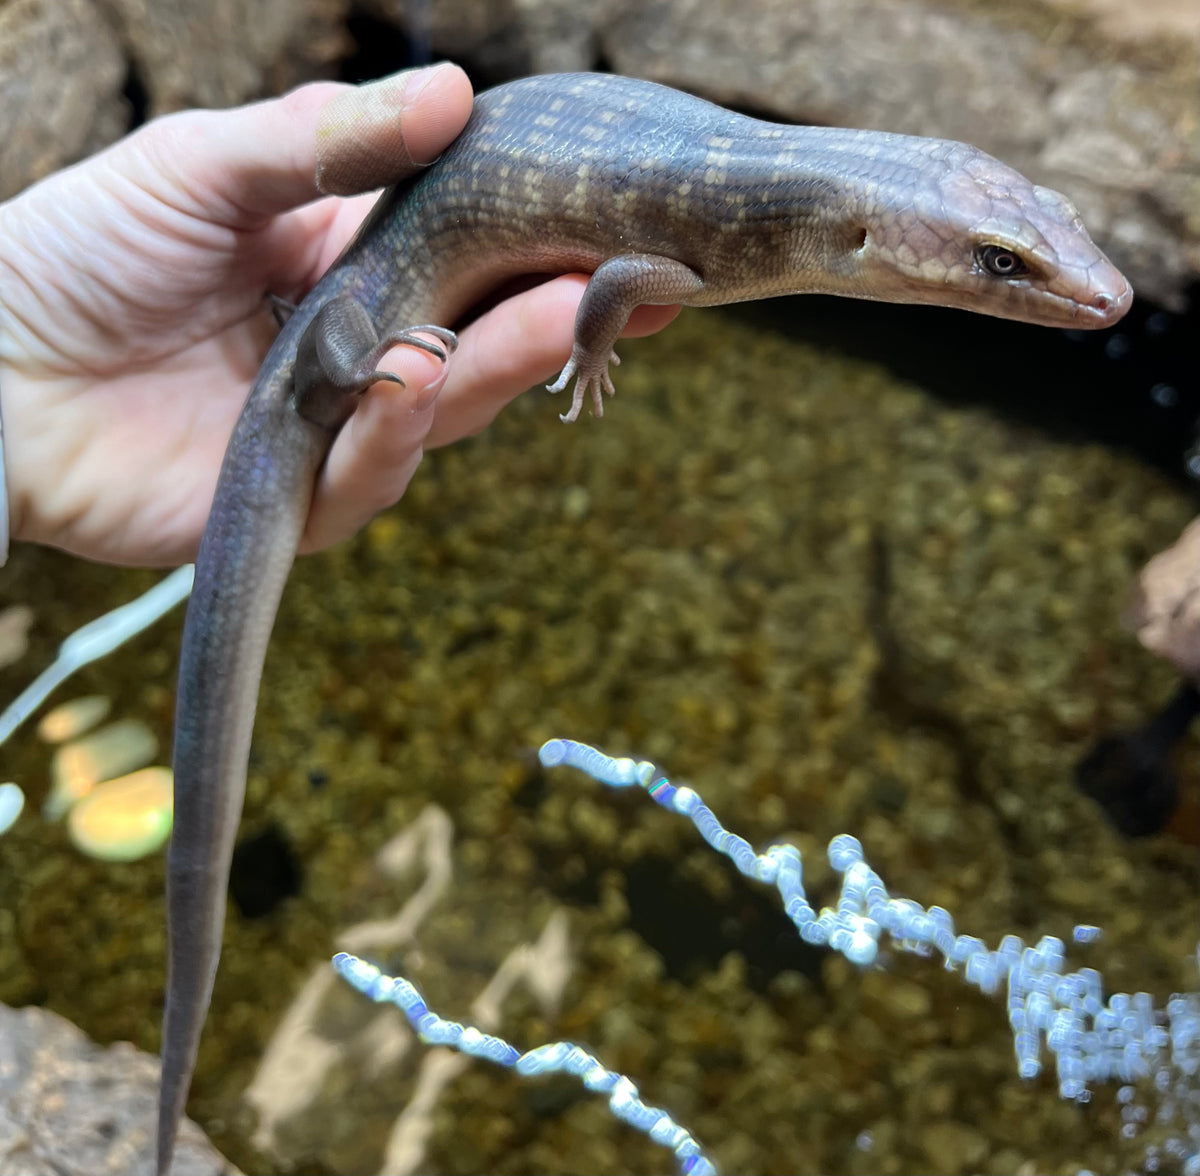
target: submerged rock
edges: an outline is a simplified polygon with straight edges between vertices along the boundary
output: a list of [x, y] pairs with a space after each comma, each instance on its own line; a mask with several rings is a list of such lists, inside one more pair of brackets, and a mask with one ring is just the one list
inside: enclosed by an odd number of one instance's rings
[[28, 633], [33, 621], [32, 609], [24, 605], [13, 605], [0, 611], [0, 669], [11, 664], [23, 657], [28, 647]]
[[49, 820], [57, 820], [74, 804], [83, 798], [99, 783], [133, 771], [148, 764], [157, 751], [157, 738], [146, 724], [137, 720], [120, 720], [100, 729], [92, 734], [64, 745], [55, 754], [51, 766], [52, 790], [43, 807], [43, 813]]
[[0, 783], [0, 834], [6, 832], [16, 821], [24, 807], [24, 793], [17, 784], [10, 782]]
[[68, 833], [73, 845], [88, 856], [107, 861], [133, 861], [155, 852], [165, 844], [171, 830], [173, 811], [173, 772], [167, 767], [150, 767], [99, 784], [70, 810], [67, 821]]
[[86, 695], [59, 705], [45, 715], [38, 724], [37, 733], [44, 741], [58, 744], [77, 737], [90, 730], [108, 716], [112, 701], [103, 695]]

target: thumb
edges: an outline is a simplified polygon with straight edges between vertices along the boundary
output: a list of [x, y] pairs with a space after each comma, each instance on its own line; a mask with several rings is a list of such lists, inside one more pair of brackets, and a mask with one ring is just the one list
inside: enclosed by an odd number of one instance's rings
[[397, 74], [340, 93], [322, 108], [316, 130], [316, 183], [322, 194], [351, 196], [398, 182], [433, 160], [465, 124], [471, 109], [471, 87], [464, 74], [456, 67], [447, 64]]
[[323, 193], [349, 195], [397, 181], [433, 159], [460, 132], [471, 112], [471, 86], [459, 67], [446, 63], [397, 74], [359, 88], [321, 82], [302, 86], [279, 98], [224, 111], [190, 111], [157, 119], [121, 144], [134, 157], [127, 166], [144, 171], [143, 182], [153, 191], [163, 179], [172, 189], [169, 203], [175, 207], [224, 208], [232, 227], [245, 228], [318, 198]]

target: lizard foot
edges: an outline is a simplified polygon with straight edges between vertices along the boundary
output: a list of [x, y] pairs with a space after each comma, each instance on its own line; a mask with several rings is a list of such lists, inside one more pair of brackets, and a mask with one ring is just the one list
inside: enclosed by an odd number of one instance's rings
[[[337, 426], [354, 410], [354, 399], [379, 380], [405, 385], [396, 373], [378, 370], [375, 365], [392, 346], [407, 345], [428, 352], [444, 363], [457, 346], [457, 335], [444, 328], [423, 323], [379, 335], [365, 308], [349, 295], [339, 295], [325, 304], [308, 325], [298, 341], [292, 400], [301, 416], [318, 424]], [[434, 336], [436, 343], [420, 337], [419, 333]]]
[[620, 360], [615, 352], [610, 352], [607, 360], [597, 360], [576, 345], [568, 362], [555, 382], [546, 386], [548, 391], [555, 394], [566, 389], [573, 378], [575, 383], [571, 408], [559, 417], [565, 423], [574, 422], [580, 414], [585, 395], [591, 393], [595, 416], [600, 419], [604, 413], [603, 394], [615, 395], [615, 389], [609, 370], [609, 365], [619, 366]]
[[[392, 382], [404, 387], [405, 383], [396, 373], [375, 369], [374, 365], [385, 352], [395, 346], [404, 345], [425, 351], [444, 363], [459, 345], [455, 332], [430, 324], [419, 324], [389, 333], [371, 345], [356, 366], [339, 369], [336, 376], [343, 382], [339, 387], [346, 392], [363, 393], [373, 382], [384, 381]], [[418, 332], [433, 335], [440, 343], [432, 343], [420, 337]], [[332, 378], [330, 368], [325, 373]]]

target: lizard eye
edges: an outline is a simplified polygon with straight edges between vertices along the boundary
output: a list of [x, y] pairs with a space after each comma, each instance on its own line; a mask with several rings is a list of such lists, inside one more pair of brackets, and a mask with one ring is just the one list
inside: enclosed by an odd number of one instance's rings
[[980, 268], [993, 276], [1004, 279], [1016, 279], [1030, 274], [1029, 268], [1015, 252], [1003, 246], [994, 244], [980, 244], [975, 251], [975, 259]]

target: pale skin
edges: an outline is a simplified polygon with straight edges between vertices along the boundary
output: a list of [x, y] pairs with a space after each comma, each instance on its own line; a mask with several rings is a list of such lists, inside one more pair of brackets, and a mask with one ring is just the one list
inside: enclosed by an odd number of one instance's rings
[[[102, 153], [51, 177], [0, 207], [0, 410], [3, 414], [11, 536], [99, 560], [130, 565], [173, 565], [193, 559], [204, 527], [225, 445], [275, 328], [264, 291], [298, 302], [340, 252], [370, 207], [373, 195], [318, 198], [316, 129], [323, 110], [350, 87], [317, 82], [270, 101], [221, 112], [191, 111], [156, 120]], [[559, 372], [572, 350], [574, 318], [587, 276], [567, 274], [505, 300], [460, 332], [460, 347], [447, 366], [414, 348], [396, 348], [378, 366], [401, 376], [407, 386], [376, 383], [336, 439], [318, 483], [301, 550], [317, 550], [346, 538], [403, 495], [425, 451], [481, 431], [513, 397]], [[466, 124], [472, 97], [468, 79], [454, 66], [399, 75], [388, 83], [408, 152], [414, 161], [430, 162]], [[669, 323], [676, 308], [641, 307], [624, 333], [643, 336]], [[406, 174], [400, 162], [394, 175], [372, 177], [377, 184]]]

